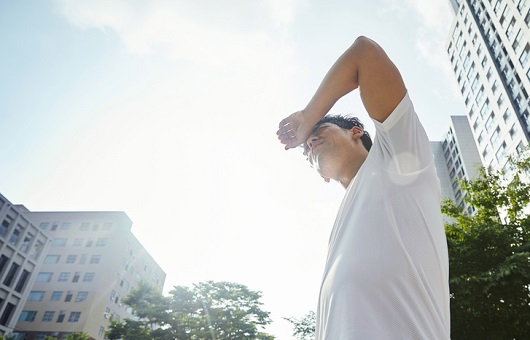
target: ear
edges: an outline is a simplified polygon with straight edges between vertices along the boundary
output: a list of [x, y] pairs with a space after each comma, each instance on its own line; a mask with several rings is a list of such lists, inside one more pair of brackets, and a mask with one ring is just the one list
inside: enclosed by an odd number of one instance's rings
[[321, 176], [324, 180], [325, 182], [329, 183], [330, 182], [330, 178], [325, 177], [321, 175]]
[[352, 137], [355, 139], [362, 137], [364, 133], [364, 130], [362, 128], [355, 126], [350, 129], [350, 130], [352, 134]]

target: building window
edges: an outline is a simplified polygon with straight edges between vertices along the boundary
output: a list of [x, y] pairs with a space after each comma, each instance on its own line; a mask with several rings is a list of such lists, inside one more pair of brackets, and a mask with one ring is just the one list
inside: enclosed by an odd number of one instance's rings
[[20, 267], [20, 265], [16, 263], [12, 263], [12, 264], [3, 282], [3, 284], [9, 287], [12, 283]]
[[505, 123], [507, 122], [511, 115], [511, 113], [508, 108], [507, 108], [504, 113], [503, 115], [503, 119]]
[[484, 139], [484, 130], [481, 130], [481, 132], [478, 137], [477, 140], [480, 145]]
[[39, 228], [43, 230], [47, 230], [49, 226], [49, 222], [43, 222], [39, 224]]
[[73, 244], [73, 246], [82, 246], [83, 240], [85, 239], [81, 238], [75, 238]]
[[517, 53], [518, 53], [518, 48], [520, 45], [521, 41], [523, 38], [524, 34], [520, 28], [519, 30], [512, 45], [513, 50]]
[[92, 282], [95, 276], [95, 273], [93, 272], [89, 272], [85, 273], [83, 278], [83, 282]]
[[94, 240], [89, 239], [86, 244], [86, 247], [92, 247], [93, 241]]
[[484, 118], [484, 117], [489, 110], [490, 106], [490, 101], [491, 100], [487, 99], [486, 100], [480, 109], [480, 117]]
[[62, 296], [63, 291], [53, 291], [52, 295], [51, 296], [50, 301], [60, 301]]
[[521, 64], [523, 67], [524, 68], [527, 66], [528, 62], [530, 59], [530, 45], [528, 42], [519, 58], [519, 60]]
[[38, 311], [29, 311], [25, 310], [21, 312], [18, 322], [33, 322], [35, 319], [37, 312]]
[[479, 74], [477, 74], [474, 79], [471, 86], [471, 91], [472, 89], [473, 93], [475, 93], [479, 83], [480, 78], [479, 80]]
[[68, 322], [78, 322], [81, 314], [81, 312], [71, 312], [69, 317]]
[[3, 220], [2, 224], [0, 226], [0, 236], [2, 236], [6, 234], [8, 229], [9, 229], [10, 224], [12, 221], [13, 220], [8, 217], [10, 216], [7, 216], [5, 220]]
[[69, 230], [71, 225], [71, 223], [69, 222], [65, 222], [61, 224], [61, 230]]
[[512, 17], [510, 22], [506, 30], [506, 34], [509, 39], [513, 31], [513, 29], [515, 25], [515, 19], [516, 18]]
[[504, 156], [506, 152], [506, 144], [507, 143], [503, 142], [496, 153], [496, 158], [498, 162], [500, 162]]
[[88, 291], [79, 291], [77, 294], [75, 301], [76, 302], [81, 302], [86, 300], [88, 296]]
[[0, 273], [3, 272], [4, 269], [9, 259], [7, 256], [3, 255], [1, 255], [0, 258]]
[[64, 320], [66, 311], [65, 310], [61, 310], [59, 313], [58, 317], [56, 322], [58, 323], [62, 323]]
[[73, 294], [75, 292], [71, 291], [68, 291], [65, 297], [64, 303], [65, 302], [70, 302], [72, 300]]
[[21, 293], [24, 288], [27, 281], [30, 275], [30, 272], [24, 269], [21, 274], [19, 279], [15, 287], [15, 291]]
[[514, 123], [510, 129], [509, 132], [511, 138], [512, 138], [513, 140], [516, 135], [518, 131], [516, 124]]
[[484, 88], [482, 85], [476, 97], [476, 101], [479, 105], [481, 103], [483, 98], [484, 98]]
[[51, 322], [53, 320], [55, 313], [55, 311], [45, 311], [42, 320], [44, 322]]
[[70, 276], [70, 272], [61, 272], [59, 277], [58, 282], [64, 282], [68, 281]]
[[86, 222], [82, 222], [84, 223], [81, 223], [80, 228], [81, 231], [87, 231], [89, 228], [90, 223]]
[[65, 238], [56, 238], [52, 241], [51, 246], [54, 247], [64, 247], [66, 244], [67, 239]]
[[11, 317], [15, 308], [15, 305], [11, 303], [7, 303], [5, 307], [1, 317], [0, 318], [0, 325], [6, 326], [10, 320]]
[[44, 297], [45, 292], [43, 291], [31, 291], [28, 296], [27, 300], [30, 301], [42, 301]]
[[17, 226], [13, 232], [11, 236], [9, 241], [12, 245], [16, 245], [18, 241], [20, 236], [23, 232], [23, 228], [19, 225], [17, 225]]
[[476, 73], [475, 72], [475, 66], [474, 62], [473, 62], [467, 74], [467, 79], [470, 80], [474, 77]]
[[92, 255], [90, 259], [90, 264], [96, 264], [100, 263], [101, 257], [101, 255]]
[[77, 257], [77, 255], [68, 255], [66, 261], [67, 264], [75, 264]]
[[500, 128], [501, 127], [497, 126], [492, 135], [490, 139], [491, 145], [495, 146], [498, 141], [500, 137]]
[[100, 247], [102, 246], [106, 246], [106, 245], [108, 241], [108, 239], [106, 238], [98, 238], [96, 242], [96, 246]]
[[482, 153], [483, 158], [486, 159], [486, 158], [490, 151], [490, 148], [488, 144], [487, 143]]
[[61, 255], [47, 255], [45, 258], [44, 263], [47, 264], [55, 264], [59, 262], [60, 256]]
[[487, 132], [490, 132], [490, 130], [494, 122], [495, 118], [495, 116], [493, 112], [492, 111], [486, 122], [485, 123], [485, 128]]
[[103, 337], [105, 332], [105, 327], [101, 326], [99, 328], [98, 335], [99, 337]]
[[497, 104], [500, 109], [503, 104], [505, 100], [503, 94], [501, 93], [497, 101]]
[[72, 282], [76, 283], [77, 282], [79, 281], [80, 276], [80, 272], [75, 272], [73, 277]]
[[526, 6], [528, 0], [520, 0], [517, 7], [518, 10], [522, 15], [522, 11]]

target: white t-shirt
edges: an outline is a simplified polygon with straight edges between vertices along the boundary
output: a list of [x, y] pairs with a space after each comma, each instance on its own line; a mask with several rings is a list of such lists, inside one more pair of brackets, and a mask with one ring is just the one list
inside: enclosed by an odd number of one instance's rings
[[336, 219], [329, 241], [329, 250], [320, 293], [316, 326], [317, 340], [384, 339], [450, 339], [448, 267], [447, 245], [440, 210], [440, 187], [428, 139], [407, 93], [400, 103], [383, 123], [375, 121], [376, 131], [373, 145], [366, 160], [348, 187]]

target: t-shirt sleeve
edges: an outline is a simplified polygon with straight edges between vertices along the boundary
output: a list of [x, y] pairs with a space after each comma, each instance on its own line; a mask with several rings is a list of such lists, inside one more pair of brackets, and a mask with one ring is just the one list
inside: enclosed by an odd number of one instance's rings
[[389, 170], [404, 174], [419, 171], [428, 166], [432, 162], [433, 157], [428, 138], [424, 129], [415, 111], [412, 103], [407, 93], [399, 104], [383, 123], [374, 120], [376, 131], [373, 147], [375, 152], [380, 152], [381, 156]]

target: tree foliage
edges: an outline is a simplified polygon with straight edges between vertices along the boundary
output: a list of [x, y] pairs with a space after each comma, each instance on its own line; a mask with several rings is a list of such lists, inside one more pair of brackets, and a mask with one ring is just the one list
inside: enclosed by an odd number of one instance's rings
[[263, 332], [262, 328], [270, 323], [269, 313], [262, 310], [261, 293], [249, 290], [246, 286], [237, 283], [209, 281], [195, 284], [191, 287], [181, 286], [175, 286], [168, 297], [165, 297], [153, 287], [144, 283], [135, 288], [124, 301], [126, 305], [130, 306], [138, 320], [126, 319], [122, 322], [111, 321], [110, 327], [106, 334], [109, 339], [129, 339], [134, 340], [161, 339], [195, 340], [208, 339], [262, 339], [267, 340], [275, 338]]
[[451, 339], [523, 339], [530, 334], [530, 217], [529, 213], [530, 193], [529, 177], [530, 173], [530, 158], [527, 151], [508, 160], [508, 172], [480, 170], [478, 178], [471, 181], [461, 181], [461, 186], [466, 195], [464, 200], [474, 207], [474, 214], [469, 214], [449, 200], [444, 201], [442, 211], [453, 220], [445, 225], [448, 242], [450, 273], [451, 307]]
[[292, 324], [293, 328], [293, 335], [296, 339], [301, 340], [314, 340], [316, 335], [315, 336], [316, 317], [315, 312], [311, 311], [300, 319], [290, 318], [283, 318], [288, 321]]

